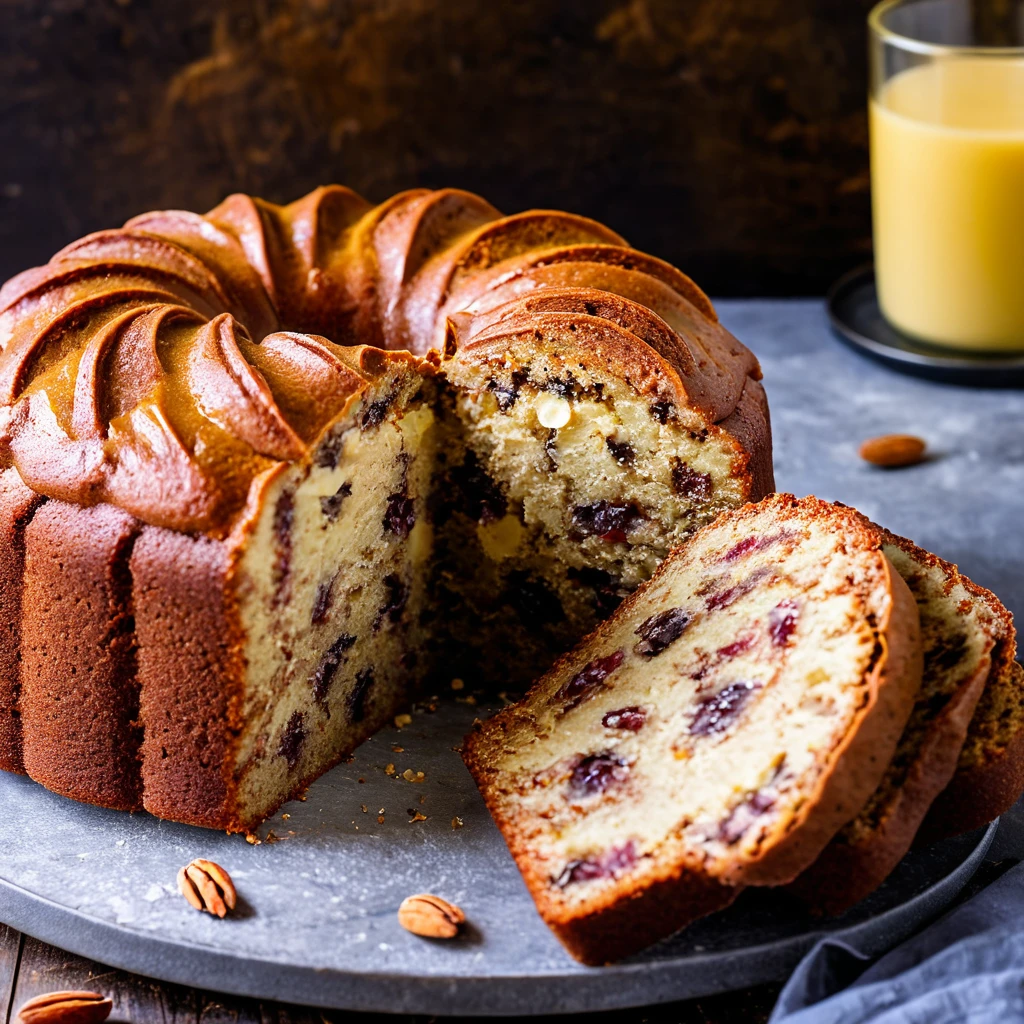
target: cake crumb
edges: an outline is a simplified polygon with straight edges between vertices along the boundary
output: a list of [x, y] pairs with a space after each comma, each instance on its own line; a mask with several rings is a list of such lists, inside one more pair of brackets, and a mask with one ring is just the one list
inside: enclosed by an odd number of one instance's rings
[[418, 801], [422, 806], [425, 802], [426, 798], [426, 794], [421, 794]]
[[289, 814], [291, 813], [283, 813], [281, 817], [285, 821], [290, 820], [291, 815]]
[[395, 716], [394, 721], [396, 728], [401, 729], [411, 724], [412, 722], [412, 716], [408, 714], [400, 714]]
[[252, 845], [260, 845], [261, 841], [257, 835], [250, 832], [245, 835], [246, 842]]
[[473, 694], [469, 694], [464, 697], [457, 697], [456, 702], [474, 706], [477, 704], [477, 699]]
[[402, 777], [408, 782], [417, 783], [425, 781], [425, 774], [421, 771], [415, 772], [410, 769], [408, 769], [402, 773]]
[[389, 776], [395, 775], [395, 766], [393, 763], [389, 763], [385, 768], [385, 773]]
[[385, 815], [382, 814], [378, 815], [377, 820], [378, 824], [384, 824], [385, 820]]
[[358, 779], [358, 783], [363, 784], [365, 784], [365, 780], [366, 781], [364, 777], [359, 777]]
[[417, 811], [415, 811], [409, 823], [414, 823], [428, 820], [426, 815], [425, 815]]
[[281, 841], [281, 837], [277, 836], [273, 829], [269, 830], [265, 840], [266, 843], [271, 844], [277, 843]]
[[465, 685], [464, 681], [460, 678], [455, 678], [451, 680], [450, 686], [452, 690], [459, 691], [464, 689]]
[[364, 813], [368, 813], [368, 808], [366, 804], [361, 804], [361, 811]]
[[452, 817], [451, 825], [452, 829], [460, 829], [463, 827], [464, 823], [462, 818], [458, 816]]
[[404, 752], [405, 747], [398, 745], [392, 745], [392, 751], [396, 753], [400, 753]]

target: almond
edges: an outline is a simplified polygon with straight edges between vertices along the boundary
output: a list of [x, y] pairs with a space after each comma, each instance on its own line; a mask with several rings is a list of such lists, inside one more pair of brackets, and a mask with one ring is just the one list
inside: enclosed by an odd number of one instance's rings
[[398, 921], [405, 929], [419, 936], [433, 938], [452, 938], [457, 934], [465, 919], [463, 911], [458, 907], [439, 897], [429, 894], [417, 894], [404, 899], [398, 911]]
[[225, 917], [228, 911], [235, 909], [237, 898], [235, 888], [229, 874], [221, 867], [214, 862], [202, 859], [196, 859], [180, 869], [177, 878], [178, 889], [195, 909], [210, 913], [221, 918]]
[[98, 1024], [108, 1017], [112, 1009], [112, 1000], [98, 993], [85, 991], [58, 991], [41, 995], [27, 1001], [21, 1008], [17, 1018], [24, 1024]]
[[907, 466], [922, 462], [926, 448], [925, 442], [920, 437], [904, 434], [891, 434], [865, 440], [859, 448], [860, 457], [873, 465], [890, 468]]

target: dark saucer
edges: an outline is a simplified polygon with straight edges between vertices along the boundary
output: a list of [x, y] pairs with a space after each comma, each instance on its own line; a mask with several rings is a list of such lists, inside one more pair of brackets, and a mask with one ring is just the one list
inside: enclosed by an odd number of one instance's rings
[[1024, 387], [1024, 353], [991, 355], [934, 347], [918, 341], [900, 332], [885, 320], [878, 303], [873, 266], [865, 265], [845, 274], [828, 291], [826, 303], [832, 327], [839, 338], [849, 346], [904, 373], [955, 384], [990, 387]]

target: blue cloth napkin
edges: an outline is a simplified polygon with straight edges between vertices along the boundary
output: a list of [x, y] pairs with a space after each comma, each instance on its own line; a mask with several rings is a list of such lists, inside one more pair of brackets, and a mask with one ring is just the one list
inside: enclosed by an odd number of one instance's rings
[[1024, 864], [1017, 865], [990, 886], [869, 966], [866, 954], [842, 941], [824, 938], [802, 960], [781, 993], [768, 1024], [953, 1024], [1009, 1024], [1024, 1020]]

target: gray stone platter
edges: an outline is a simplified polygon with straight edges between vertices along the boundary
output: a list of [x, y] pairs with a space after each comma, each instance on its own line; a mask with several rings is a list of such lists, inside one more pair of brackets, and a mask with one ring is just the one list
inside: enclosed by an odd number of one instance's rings
[[[385, 730], [260, 829], [261, 842], [75, 804], [16, 776], [0, 776], [0, 920], [60, 947], [155, 978], [239, 994], [347, 1009], [463, 1015], [489, 1015], [596, 1011], [702, 995], [784, 977], [822, 931], [780, 893], [747, 892], [733, 907], [628, 962], [599, 970], [575, 965], [541, 923], [512, 862], [454, 748], [474, 719], [490, 709], [457, 702], [448, 695], [433, 712], [419, 708], [406, 728]], [[1024, 549], [1019, 526], [1024, 480], [1024, 395], [1017, 392], [981, 392], [898, 377], [834, 344], [820, 302], [721, 303], [723, 320], [761, 355], [773, 411], [779, 488], [840, 499], [961, 564], [978, 582], [995, 588], [1014, 611], [1021, 607]], [[995, 828], [909, 855], [884, 888], [829, 928], [875, 952], [889, 947], [950, 902], [983, 858]], [[177, 867], [198, 855], [218, 861], [233, 874], [243, 900], [239, 914], [222, 922], [193, 911], [175, 891]], [[450, 944], [418, 939], [399, 928], [394, 912], [405, 895], [433, 891], [463, 906], [471, 923], [464, 938]], [[924, 434], [936, 456], [924, 465], [895, 473], [880, 473], [858, 462], [857, 441], [890, 430]], [[404, 780], [405, 769], [425, 773], [422, 783]]]

